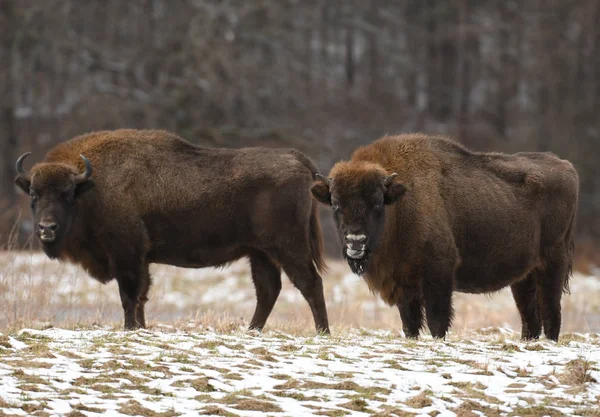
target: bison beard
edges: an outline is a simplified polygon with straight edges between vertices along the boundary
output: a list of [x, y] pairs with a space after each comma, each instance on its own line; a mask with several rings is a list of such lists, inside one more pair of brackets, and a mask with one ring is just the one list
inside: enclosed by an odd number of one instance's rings
[[359, 259], [355, 259], [348, 257], [344, 250], [344, 256], [353, 273], [359, 276], [363, 276], [366, 273], [369, 262], [370, 257], [370, 253], [367, 249], [364, 254], [364, 256]]
[[49, 243], [42, 243], [42, 247], [45, 254], [51, 259], [58, 259], [60, 254], [61, 244], [62, 239], [58, 238], [56, 241]]

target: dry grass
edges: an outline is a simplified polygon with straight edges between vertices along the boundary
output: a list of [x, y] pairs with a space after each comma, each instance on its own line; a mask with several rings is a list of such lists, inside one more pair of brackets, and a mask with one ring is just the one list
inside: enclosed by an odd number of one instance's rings
[[[121, 329], [122, 311], [115, 281], [102, 286], [76, 267], [49, 260], [41, 253], [0, 252], [0, 305], [6, 306], [0, 313], [0, 331], [5, 332], [26, 327], [42, 328], [50, 326], [59, 326], [63, 328], [81, 328], [99, 324]], [[223, 270], [209, 269], [195, 270], [156, 265], [151, 267], [155, 282], [146, 308], [150, 328], [168, 325], [181, 329], [193, 321], [195, 327], [209, 327], [226, 333], [246, 327], [255, 307], [255, 294], [247, 262], [241, 261]], [[341, 334], [352, 328], [387, 329], [399, 332], [401, 322], [397, 309], [387, 306], [370, 293], [362, 280], [352, 274], [343, 262], [329, 261], [329, 274], [323, 277], [329, 318], [334, 332]], [[505, 289], [491, 296], [456, 294], [454, 298], [455, 318], [452, 329], [453, 334], [467, 335], [471, 329], [509, 327], [519, 331], [520, 321], [509, 290]], [[314, 335], [314, 325], [310, 309], [298, 290], [284, 277], [282, 291], [266, 327], [293, 335], [308, 336]], [[576, 276], [573, 280], [572, 294], [563, 299], [563, 333], [600, 331], [600, 291], [593, 291], [578, 284]], [[269, 361], [271, 355], [267, 352], [257, 359]], [[538, 345], [533, 344], [525, 348], [533, 351]], [[514, 345], [507, 344], [505, 348], [509, 351]], [[298, 347], [287, 346], [290, 351]]]
[[232, 408], [249, 411], [272, 412], [281, 412], [283, 411], [280, 407], [275, 404], [271, 402], [258, 400], [250, 398], [246, 398], [238, 401], [236, 404], [232, 405]]
[[[501, 415], [500, 411], [496, 408], [481, 404], [475, 401], [469, 400], [465, 400], [461, 405], [453, 410], [457, 417], [478, 417], [481, 415], [476, 413], [477, 412], [481, 413], [487, 417], [498, 417]], [[527, 413], [522, 416], [529, 416]]]
[[134, 400], [131, 400], [121, 406], [119, 410], [120, 413], [126, 415], [134, 416], [157, 417], [173, 417], [179, 415], [176, 413], [167, 411], [165, 412], [157, 412], [142, 406], [141, 404]]
[[599, 382], [594, 378], [592, 377], [591, 372], [593, 368], [592, 364], [588, 361], [582, 358], [578, 358], [569, 362], [566, 366], [566, 370], [557, 377], [562, 384], [571, 385], [580, 385], [592, 382]]
[[237, 417], [237, 414], [232, 413], [220, 407], [216, 406], [209, 406], [199, 411], [200, 416], [201, 415], [219, 416], [232, 417]]
[[406, 405], [412, 408], [420, 409], [421, 408], [428, 407], [432, 405], [431, 395], [431, 391], [424, 391], [417, 395], [411, 398], [406, 401]]

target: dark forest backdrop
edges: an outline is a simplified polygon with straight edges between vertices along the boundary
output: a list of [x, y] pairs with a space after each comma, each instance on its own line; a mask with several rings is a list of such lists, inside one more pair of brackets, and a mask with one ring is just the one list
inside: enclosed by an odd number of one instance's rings
[[[596, 0], [228, 0], [0, 0], [0, 232], [5, 242], [22, 210], [21, 243], [27, 238], [30, 229], [27, 197], [18, 196], [13, 185], [15, 158], [22, 152], [32, 150], [35, 161], [57, 142], [91, 130], [127, 127], [169, 129], [202, 146], [232, 147], [257, 145], [295, 147], [308, 154], [326, 172], [336, 159], [348, 157], [352, 149], [384, 134], [416, 131], [450, 134], [473, 149], [498, 151], [549, 150], [575, 163], [582, 179], [578, 240], [590, 242], [600, 237], [600, 165], [597, 160], [600, 143], [600, 2]], [[324, 227], [331, 234], [330, 221]]]

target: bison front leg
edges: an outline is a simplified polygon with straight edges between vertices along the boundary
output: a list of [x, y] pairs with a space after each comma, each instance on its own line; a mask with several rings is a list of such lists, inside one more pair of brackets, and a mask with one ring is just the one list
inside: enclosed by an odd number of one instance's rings
[[404, 287], [401, 300], [397, 305], [400, 313], [404, 333], [407, 338], [418, 338], [423, 325], [423, 318], [422, 303], [420, 293], [418, 287]]
[[147, 264], [142, 269], [139, 278], [139, 285], [137, 297], [137, 303], [135, 315], [135, 319], [138, 326], [142, 328], [146, 328], [145, 313], [145, 305], [148, 300], [148, 294], [151, 284], [151, 278], [149, 274], [149, 269]]
[[124, 326], [126, 330], [130, 330], [145, 327], [145, 323], [144, 306], [147, 299], [147, 295], [150, 284], [149, 274], [146, 266], [145, 270], [135, 272], [123, 271], [117, 274], [117, 278], [122, 306], [124, 311]]
[[119, 292], [124, 313], [124, 326], [125, 330], [130, 330], [141, 327], [135, 320], [137, 305], [138, 304], [137, 297], [137, 284], [131, 275], [125, 274], [118, 277]]
[[428, 256], [424, 258], [424, 264], [422, 269], [421, 284], [421, 289], [425, 306], [427, 323], [431, 333], [434, 338], [445, 338], [447, 332], [451, 324], [453, 317], [452, 297], [454, 277], [457, 262], [456, 257], [446, 253], [442, 255], [431, 250], [429, 250]]

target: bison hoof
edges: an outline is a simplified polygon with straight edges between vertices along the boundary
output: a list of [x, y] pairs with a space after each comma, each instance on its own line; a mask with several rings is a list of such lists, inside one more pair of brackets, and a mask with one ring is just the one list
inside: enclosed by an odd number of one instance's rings
[[331, 333], [330, 332], [329, 328], [324, 328], [326, 329], [317, 329], [317, 335], [320, 336], [330, 336]]
[[136, 324], [129, 324], [124, 326], [124, 330], [127, 331], [134, 331], [139, 329], [143, 329], [146, 327], [138, 323], [134, 323]]

